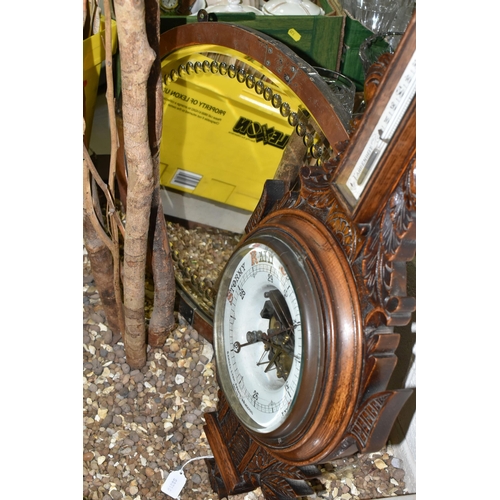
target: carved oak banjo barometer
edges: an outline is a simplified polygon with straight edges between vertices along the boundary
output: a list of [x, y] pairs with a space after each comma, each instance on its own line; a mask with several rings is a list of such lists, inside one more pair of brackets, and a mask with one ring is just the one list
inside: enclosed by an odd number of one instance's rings
[[[384, 446], [395, 419], [411, 390], [385, 390], [397, 360], [394, 353], [400, 339], [393, 327], [409, 323], [416, 301], [406, 296], [406, 262], [415, 255], [415, 23], [413, 19], [393, 59], [375, 66], [366, 83], [377, 90], [362, 119], [351, 134], [340, 106], [314, 70], [283, 45], [255, 31], [223, 23], [201, 22], [172, 30], [162, 35], [162, 53], [168, 57], [178, 51], [195, 53], [227, 52], [246, 55], [245, 69], [208, 62], [204, 68], [222, 78], [235, 76], [235, 82], [252, 89], [286, 118], [307, 147], [309, 154], [298, 167], [295, 178], [269, 180], [243, 237], [226, 266], [219, 281], [213, 320], [213, 335], [219, 383], [221, 388], [218, 412], [206, 414], [206, 433], [216, 460], [209, 462], [212, 486], [221, 498], [260, 487], [267, 498], [292, 498], [313, 493], [306, 480], [319, 474], [318, 464], [354, 453], [375, 451]], [[191, 73], [186, 65], [165, 73], [167, 82]], [[285, 96], [302, 102], [299, 110], [292, 110], [276, 87], [285, 84]]]

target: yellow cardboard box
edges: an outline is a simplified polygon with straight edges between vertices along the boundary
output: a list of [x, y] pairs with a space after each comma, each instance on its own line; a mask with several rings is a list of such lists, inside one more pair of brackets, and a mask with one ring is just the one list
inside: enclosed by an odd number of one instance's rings
[[[210, 72], [201, 72], [197, 74], [186, 75], [163, 86], [164, 109], [162, 143], [160, 154], [160, 181], [162, 185], [245, 210], [253, 211], [260, 197], [265, 180], [273, 177], [293, 128], [272, 104], [236, 78], [231, 78]], [[206, 46], [193, 54], [189, 47], [175, 52], [162, 61], [162, 74], [167, 75], [181, 64], [212, 59], [200, 53], [213, 55], [218, 47]], [[292, 111], [297, 111], [301, 102], [291, 91], [278, 80], [265, 79], [267, 84], [290, 104]], [[234, 54], [254, 69], [267, 76], [265, 68], [241, 54]]]

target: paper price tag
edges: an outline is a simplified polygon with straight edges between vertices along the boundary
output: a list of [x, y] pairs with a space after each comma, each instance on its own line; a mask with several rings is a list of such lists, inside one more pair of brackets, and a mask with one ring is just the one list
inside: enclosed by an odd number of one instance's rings
[[162, 486], [161, 491], [166, 494], [175, 499], [177, 499], [179, 495], [187, 480], [182, 470], [170, 472], [165, 482]]

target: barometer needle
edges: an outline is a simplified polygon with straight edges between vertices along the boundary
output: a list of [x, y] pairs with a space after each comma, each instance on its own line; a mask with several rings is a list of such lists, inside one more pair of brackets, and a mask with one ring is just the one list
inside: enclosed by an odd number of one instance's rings
[[267, 330], [267, 334], [261, 331], [247, 331], [247, 338], [248, 342], [242, 344], [239, 342], [234, 342], [232, 351], [238, 353], [241, 351], [241, 348], [250, 345], [252, 345], [260, 341], [264, 342], [275, 336], [295, 329], [298, 324], [293, 324], [292, 326], [284, 329], [276, 330], [271, 329]]

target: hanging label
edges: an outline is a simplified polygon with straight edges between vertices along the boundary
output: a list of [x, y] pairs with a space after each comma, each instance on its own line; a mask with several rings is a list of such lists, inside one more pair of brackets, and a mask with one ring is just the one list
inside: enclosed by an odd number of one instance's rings
[[175, 499], [177, 499], [184, 486], [186, 482], [186, 478], [182, 470], [170, 472], [161, 488], [161, 491], [166, 494]]

